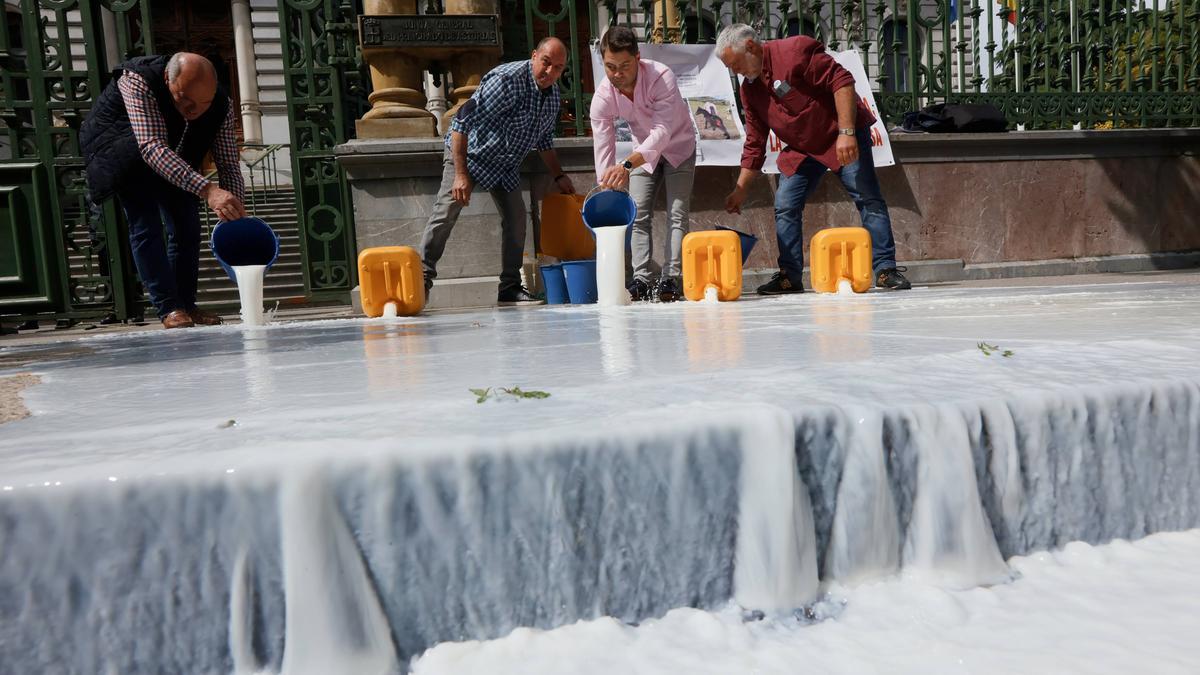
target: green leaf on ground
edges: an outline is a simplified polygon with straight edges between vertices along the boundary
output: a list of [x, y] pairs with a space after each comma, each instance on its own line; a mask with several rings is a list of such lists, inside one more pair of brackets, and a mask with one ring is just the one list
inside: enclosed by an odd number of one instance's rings
[[542, 399], [548, 398], [550, 395], [548, 392], [536, 390], [523, 390], [518, 387], [512, 387], [512, 388], [501, 389], [506, 393], [519, 398]]
[[994, 353], [1000, 352], [1001, 356], [1007, 358], [1012, 356], [1016, 353], [1011, 350], [1003, 350], [998, 346], [989, 344], [985, 342], [981, 342], [977, 344], [977, 348], [986, 356], [990, 356]]

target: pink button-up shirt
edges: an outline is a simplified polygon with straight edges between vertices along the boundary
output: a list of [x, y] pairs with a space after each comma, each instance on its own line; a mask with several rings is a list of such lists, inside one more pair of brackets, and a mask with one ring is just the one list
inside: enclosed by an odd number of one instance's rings
[[595, 164], [598, 175], [618, 162], [615, 156], [615, 119], [619, 117], [627, 120], [637, 145], [633, 150], [644, 157], [646, 170], [653, 173], [660, 158], [666, 160], [672, 167], [677, 166], [692, 156], [696, 146], [694, 127], [688, 105], [679, 92], [675, 76], [665, 64], [641, 58], [632, 101], [605, 78], [596, 89], [591, 103], [590, 116], [593, 135]]

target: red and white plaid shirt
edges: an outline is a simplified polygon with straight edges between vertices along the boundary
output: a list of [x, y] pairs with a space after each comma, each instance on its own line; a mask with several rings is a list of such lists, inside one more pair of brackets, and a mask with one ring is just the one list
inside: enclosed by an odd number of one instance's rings
[[[155, 171], [175, 186], [199, 196], [209, 182], [169, 146], [167, 127], [154, 96], [144, 78], [135, 73], [125, 72], [117, 81], [143, 160]], [[226, 118], [210, 150], [218, 170], [219, 186], [244, 202], [244, 182], [240, 167], [240, 158], [237, 149], [233, 106], [231, 101]]]

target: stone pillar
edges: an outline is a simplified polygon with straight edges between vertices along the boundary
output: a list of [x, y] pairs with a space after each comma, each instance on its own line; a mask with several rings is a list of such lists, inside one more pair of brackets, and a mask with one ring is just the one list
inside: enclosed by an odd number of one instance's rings
[[[363, 56], [369, 66], [373, 89], [369, 99], [373, 108], [355, 123], [358, 138], [432, 137], [437, 135], [437, 118], [426, 109], [424, 64], [417, 58], [393, 48], [363, 48]], [[417, 14], [417, 0], [363, 0], [363, 15], [392, 14]]]
[[[474, 51], [466, 51], [454, 56], [449, 65], [449, 70], [454, 87], [449, 93], [451, 107], [442, 119], [442, 126], [448, 130], [454, 116], [465, 102], [477, 90], [483, 75], [499, 64], [499, 57], [491, 54]], [[499, 14], [498, 0], [445, 0], [445, 14]]]
[[[425, 75], [425, 89], [427, 100], [426, 110], [435, 116], [437, 121], [439, 134], [444, 135], [447, 130], [447, 125], [445, 122], [445, 115], [447, 108], [447, 102], [444, 89], [442, 85], [435, 84], [433, 75]], [[444, 83], [445, 79], [440, 80]]]
[[[100, 8], [102, 29], [105, 49], [106, 65], [110, 71], [120, 64], [120, 56], [116, 26], [115, 16], [111, 10], [102, 6]], [[0, 16], [5, 15], [1, 11]]]
[[602, 2], [596, 2], [597, 24], [599, 33], [593, 37], [598, 40], [610, 27], [611, 16], [609, 12], [608, 5]]
[[[669, 0], [665, 2], [654, 2], [654, 27], [651, 41], [655, 43], [679, 43], [681, 39], [681, 26], [678, 8], [675, 2]], [[665, 6], [665, 15], [662, 11]]]
[[232, 0], [232, 13], [240, 105], [244, 144], [261, 144], [263, 140], [261, 113], [258, 92], [257, 75], [249, 0]]

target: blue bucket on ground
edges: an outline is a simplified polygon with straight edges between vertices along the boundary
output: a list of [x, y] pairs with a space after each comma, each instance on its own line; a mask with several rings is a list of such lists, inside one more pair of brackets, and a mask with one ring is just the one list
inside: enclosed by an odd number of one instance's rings
[[578, 304], [597, 303], [598, 293], [596, 278], [596, 260], [582, 260], [580, 261], [565, 261], [561, 264], [566, 283], [568, 295], [571, 303]]
[[749, 257], [751, 251], [759, 240], [753, 235], [722, 226], [717, 226], [716, 229], [721, 230], [725, 230], [733, 232], [738, 235], [741, 243], [742, 263], [744, 267]]
[[569, 292], [562, 264], [554, 264], [552, 265], [542, 265], [540, 269], [545, 290], [547, 304], [566, 304], [569, 300]]
[[583, 221], [588, 228], [593, 230], [598, 227], [631, 225], [637, 214], [636, 204], [631, 196], [626, 192], [614, 190], [602, 190], [590, 194], [585, 201], [582, 210]]
[[280, 245], [278, 236], [267, 223], [256, 217], [247, 217], [239, 219], [221, 222], [214, 229], [211, 236], [210, 246], [216, 258], [231, 279], [236, 283], [237, 279], [231, 267], [246, 265], [264, 265], [269, 269], [278, 257]]

